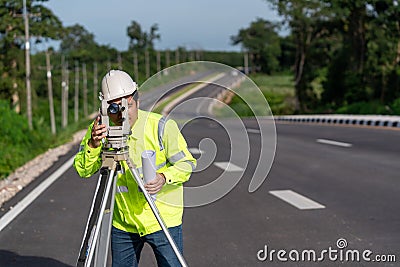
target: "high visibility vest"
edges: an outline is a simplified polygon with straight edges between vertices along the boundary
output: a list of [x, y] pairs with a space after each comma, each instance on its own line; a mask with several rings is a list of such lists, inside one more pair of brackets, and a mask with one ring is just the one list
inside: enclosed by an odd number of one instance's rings
[[[188, 150], [186, 142], [175, 121], [166, 119], [159, 114], [138, 110], [138, 118], [132, 128], [132, 134], [128, 137], [129, 155], [137, 170], [142, 175], [141, 153], [146, 150], [154, 150], [156, 154], [156, 167], [158, 173], [163, 173], [166, 179], [166, 183], [157, 195], [155, 203], [168, 228], [182, 224], [183, 208], [183, 185], [189, 178], [196, 165], [196, 161]], [[117, 187], [113, 217], [113, 226], [121, 230], [138, 234], [142, 236], [162, 230], [143, 194], [139, 189], [126, 163], [121, 162], [122, 169], [117, 173]], [[80, 148], [74, 159], [74, 166], [80, 176], [87, 178], [91, 176], [101, 168], [101, 146], [93, 149], [89, 147], [88, 142], [91, 136], [92, 123], [81, 143]]]

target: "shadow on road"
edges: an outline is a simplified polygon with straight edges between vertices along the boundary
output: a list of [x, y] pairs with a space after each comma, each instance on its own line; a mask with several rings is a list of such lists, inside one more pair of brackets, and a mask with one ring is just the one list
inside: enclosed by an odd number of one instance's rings
[[58, 267], [71, 267], [71, 266], [50, 258], [31, 256], [22, 256], [10, 251], [2, 250], [0, 250], [0, 266], [19, 267], [28, 267], [26, 266], [33, 267], [41, 267], [45, 266]]

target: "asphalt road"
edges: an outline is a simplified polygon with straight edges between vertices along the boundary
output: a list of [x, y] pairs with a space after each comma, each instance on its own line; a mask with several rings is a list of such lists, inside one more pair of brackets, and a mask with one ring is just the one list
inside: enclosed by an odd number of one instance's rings
[[[400, 131], [385, 129], [302, 124], [277, 123], [277, 148], [274, 162], [267, 178], [259, 189], [249, 194], [248, 187], [259, 159], [262, 138], [269, 138], [257, 132], [258, 125], [251, 119], [244, 120], [248, 133], [250, 158], [246, 166], [241, 166], [247, 153], [231, 155], [229, 135], [219, 122], [199, 118], [185, 125], [183, 132], [190, 148], [198, 148], [203, 138], [211, 138], [217, 147], [214, 160], [206, 169], [194, 173], [186, 186], [191, 187], [208, 184], [219, 177], [224, 171], [213, 163], [220, 162], [232, 162], [246, 170], [239, 182], [230, 192], [220, 199], [207, 205], [185, 209], [184, 220], [184, 255], [190, 266], [398, 266], [400, 259], [400, 163]], [[95, 185], [96, 179], [80, 179], [71, 167], [0, 233], [0, 266], [74, 266], [77, 257]], [[74, 154], [76, 149], [64, 157], [49, 170], [5, 205], [0, 213], [0, 217]], [[349, 250], [362, 252], [371, 250], [365, 254], [373, 261], [377, 255], [386, 256], [395, 255], [397, 262], [386, 262], [346, 261], [343, 255]], [[150, 250], [145, 247], [141, 266], [155, 266]], [[312, 249], [321, 260], [317, 263], [301, 259], [302, 253], [308, 255]], [[195, 96], [214, 94], [217, 90], [209, 87]], [[337, 242], [340, 238], [348, 246], [339, 250]], [[344, 260], [334, 259], [334, 255], [340, 256], [340, 251]], [[203, 154], [214, 153], [206, 149]], [[224, 174], [235, 176], [234, 172]]]

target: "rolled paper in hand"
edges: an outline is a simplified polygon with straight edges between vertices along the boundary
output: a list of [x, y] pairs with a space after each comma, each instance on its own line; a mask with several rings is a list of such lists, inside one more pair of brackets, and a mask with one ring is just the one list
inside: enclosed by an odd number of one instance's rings
[[[142, 167], [144, 182], [145, 184], [155, 179], [156, 177], [156, 168], [155, 163], [156, 155], [155, 151], [151, 150], [147, 150], [143, 151], [141, 156], [142, 162]], [[156, 199], [156, 194], [151, 195], [154, 200]]]

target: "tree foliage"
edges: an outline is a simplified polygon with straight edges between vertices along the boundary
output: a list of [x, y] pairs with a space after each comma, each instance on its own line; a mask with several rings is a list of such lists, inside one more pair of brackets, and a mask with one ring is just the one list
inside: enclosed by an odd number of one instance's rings
[[[0, 96], [10, 99], [13, 94], [20, 91], [21, 79], [24, 74], [24, 66], [20, 64], [23, 60], [23, 53], [22, 49], [25, 43], [25, 33], [23, 13], [23, 1], [0, 0], [0, 62], [1, 60], [0, 69], [1, 75], [0, 92]], [[61, 21], [46, 7], [41, 4], [48, 0], [26, 0], [26, 6], [29, 17], [29, 31], [32, 38], [36, 43], [41, 42], [45, 40], [52, 39], [56, 40], [60, 38], [63, 30]]]
[[129, 38], [129, 49], [131, 49], [137, 51], [142, 51], [146, 49], [154, 50], [154, 41], [160, 39], [160, 35], [158, 32], [159, 29], [157, 24], [153, 24], [151, 27], [149, 32], [144, 31], [139, 23], [133, 20], [129, 26], [127, 28], [127, 34]]
[[60, 52], [65, 55], [71, 60], [76, 61], [88, 63], [99, 62], [110, 60], [117, 57], [118, 53], [116, 49], [104, 45], [100, 45], [95, 41], [95, 37], [93, 33], [91, 33], [83, 26], [79, 24], [75, 24], [65, 28], [64, 34], [61, 41], [60, 48]]
[[[296, 46], [295, 77], [296, 96], [298, 100], [298, 111], [311, 111], [324, 105], [330, 110], [334, 110], [344, 105], [360, 102], [367, 103], [377, 99], [383, 104], [391, 104], [395, 98], [399, 98], [400, 48], [399, 6], [397, 0], [356, 0], [352, 1], [340, 0], [312, 0], [308, 1], [292, 0], [267, 0], [278, 12], [284, 19], [285, 25], [290, 29], [293, 40]], [[317, 94], [313, 85], [316, 80], [322, 81], [323, 93]]]
[[244, 50], [252, 55], [252, 64], [265, 73], [271, 74], [279, 69], [279, 62], [278, 58], [281, 54], [280, 45], [280, 38], [277, 32], [278, 25], [258, 17], [256, 21], [252, 22], [248, 28], [240, 29], [237, 35], [231, 37], [232, 44], [235, 45], [241, 44]]

